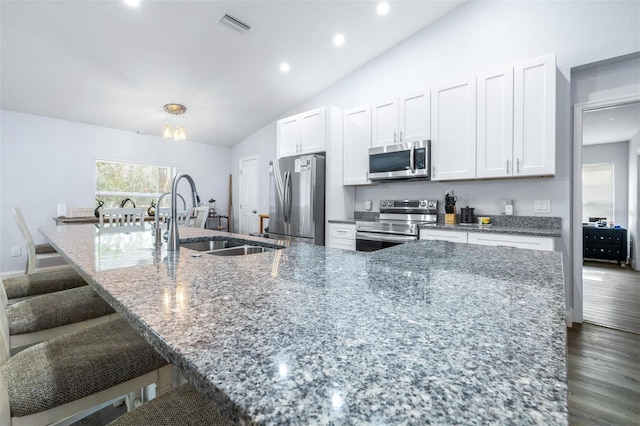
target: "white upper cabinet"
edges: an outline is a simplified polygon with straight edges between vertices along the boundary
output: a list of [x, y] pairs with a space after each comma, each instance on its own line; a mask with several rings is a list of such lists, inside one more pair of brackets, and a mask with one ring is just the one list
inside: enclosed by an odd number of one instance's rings
[[481, 178], [513, 176], [513, 152], [513, 67], [477, 75], [477, 177]]
[[321, 152], [325, 151], [326, 129], [326, 108], [322, 107], [279, 120], [277, 123], [277, 144], [278, 158], [299, 154]]
[[372, 104], [372, 147], [379, 147], [399, 143], [411, 142], [430, 138], [430, 93], [427, 89], [400, 97]]
[[551, 54], [514, 64], [514, 157], [515, 163], [514, 176], [548, 175], [555, 175], [555, 147], [556, 59], [555, 54]]
[[437, 88], [432, 90], [432, 121], [431, 125], [432, 173], [432, 180], [450, 180], [475, 178], [476, 174], [476, 83], [475, 78]]
[[368, 149], [371, 148], [372, 136], [372, 131], [371, 108], [369, 104], [361, 107], [352, 108], [344, 111], [343, 165], [343, 185], [361, 185], [370, 183], [368, 176]]
[[399, 142], [411, 142], [430, 139], [431, 135], [430, 122], [430, 90], [422, 90], [399, 98]]

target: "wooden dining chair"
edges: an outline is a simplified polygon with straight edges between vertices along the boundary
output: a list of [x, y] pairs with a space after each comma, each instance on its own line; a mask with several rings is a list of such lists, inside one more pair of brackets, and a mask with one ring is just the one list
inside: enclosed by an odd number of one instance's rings
[[[177, 225], [188, 225], [190, 218], [190, 212], [187, 210], [177, 210]], [[159, 219], [160, 223], [166, 223], [167, 219], [171, 217], [171, 207], [163, 207], [156, 210], [156, 214], [160, 214]]]
[[14, 215], [20, 230], [26, 243], [27, 253], [27, 261], [25, 269], [25, 273], [28, 274], [34, 273], [37, 269], [38, 265], [38, 261], [45, 259], [56, 258], [60, 258], [60, 254], [49, 244], [40, 244], [36, 245], [27, 226], [21, 211], [19, 207], [14, 207]]
[[206, 206], [201, 206], [194, 209], [195, 213], [195, 219], [193, 223], [193, 227], [203, 229], [205, 228], [206, 222], [208, 216], [209, 208]]
[[6, 339], [7, 331], [6, 324], [0, 324], [0, 425], [47, 425], [72, 417], [152, 384], [156, 384], [158, 396], [172, 389], [172, 367], [121, 318], [74, 332], [34, 345], [11, 357]]
[[104, 208], [100, 209], [99, 220], [100, 227], [102, 227], [106, 224], [110, 226], [143, 226], [145, 210], [144, 208]]
[[69, 209], [69, 217], [75, 218], [76, 217], [94, 217], [95, 215], [95, 208], [91, 207], [74, 207], [70, 206]]

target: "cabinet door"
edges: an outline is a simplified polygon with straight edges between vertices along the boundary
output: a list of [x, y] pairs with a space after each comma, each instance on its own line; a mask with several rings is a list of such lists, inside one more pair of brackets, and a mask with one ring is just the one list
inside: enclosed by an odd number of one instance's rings
[[398, 104], [396, 99], [384, 101], [372, 105], [372, 147], [378, 147], [393, 144], [398, 142]]
[[399, 99], [399, 142], [410, 142], [430, 139], [430, 93], [427, 89], [419, 92], [404, 96]]
[[477, 178], [513, 176], [513, 69], [509, 67], [495, 72], [482, 74], [477, 77]]
[[432, 90], [433, 101], [432, 116], [432, 180], [446, 180], [475, 178], [476, 152], [476, 85], [475, 78]]
[[325, 151], [325, 135], [326, 131], [325, 124], [325, 108], [319, 108], [299, 114], [301, 132], [300, 141], [301, 146], [300, 151], [306, 153], [320, 152]]
[[368, 179], [368, 150], [371, 146], [371, 107], [368, 105], [350, 109], [344, 112], [343, 164], [343, 185], [358, 185], [371, 183]]
[[516, 64], [514, 68], [514, 153], [515, 165], [514, 176], [549, 175], [555, 174], [555, 135], [556, 71], [556, 60], [555, 55], [547, 55]]
[[300, 127], [300, 122], [298, 116], [296, 115], [279, 120], [277, 124], [277, 140], [278, 158], [294, 155], [299, 151], [300, 135], [301, 128]]
[[485, 233], [470, 233], [468, 235], [468, 243], [481, 245], [509, 247], [529, 249], [545, 251], [554, 251], [554, 239], [550, 237], [521, 236], [505, 234]]
[[333, 248], [339, 248], [349, 250], [356, 250], [356, 236], [355, 238], [356, 229], [355, 225], [347, 224], [342, 224], [328, 223], [329, 231], [329, 237], [327, 246]]
[[419, 240], [434, 240], [454, 242], [463, 243], [467, 243], [467, 232], [450, 231], [440, 230], [424, 229], [420, 229], [419, 236]]

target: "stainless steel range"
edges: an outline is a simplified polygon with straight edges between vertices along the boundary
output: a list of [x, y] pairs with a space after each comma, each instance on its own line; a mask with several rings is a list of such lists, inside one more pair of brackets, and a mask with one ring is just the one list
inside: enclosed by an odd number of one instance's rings
[[374, 251], [419, 239], [419, 225], [437, 222], [437, 200], [383, 200], [379, 204], [380, 216], [379, 221], [356, 221], [356, 251]]

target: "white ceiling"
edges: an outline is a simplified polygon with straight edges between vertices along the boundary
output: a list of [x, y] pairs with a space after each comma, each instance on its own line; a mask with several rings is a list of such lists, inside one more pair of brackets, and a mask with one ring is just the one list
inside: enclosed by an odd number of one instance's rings
[[[385, 16], [377, 15], [375, 1], [162, 1], [141, 0], [140, 7], [132, 8], [119, 1], [11, 1], [1, 0], [1, 87], [0, 108], [15, 111], [114, 128], [160, 135], [164, 124], [174, 118], [163, 111], [163, 105], [172, 102], [185, 104], [188, 112], [180, 118], [187, 130], [188, 140], [219, 145], [232, 146], [378, 55], [460, 5], [465, 0], [391, 1], [391, 11]], [[216, 22], [225, 9], [254, 27], [244, 36]], [[347, 37], [345, 45], [336, 49], [331, 39], [339, 31]], [[281, 61], [290, 62], [291, 70], [285, 75], [278, 70]]]
[[640, 102], [583, 112], [583, 145], [590, 145], [606, 143], [624, 142], [629, 140], [640, 131]]

